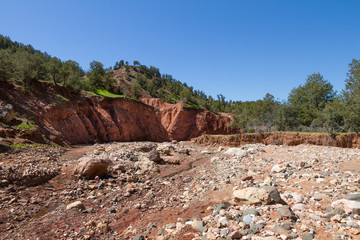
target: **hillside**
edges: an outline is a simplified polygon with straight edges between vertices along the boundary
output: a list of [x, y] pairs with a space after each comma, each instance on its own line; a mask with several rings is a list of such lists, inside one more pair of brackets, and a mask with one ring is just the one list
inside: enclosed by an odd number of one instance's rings
[[[326, 132], [333, 135], [343, 132], [360, 132], [360, 123], [358, 114], [360, 110], [359, 106], [360, 92], [358, 88], [360, 80], [360, 61], [355, 59], [349, 64], [349, 70], [347, 74], [345, 89], [339, 93], [334, 90], [332, 84], [321, 74], [316, 72], [307, 76], [305, 83], [291, 89], [287, 101], [281, 101], [269, 93], [265, 94], [264, 98], [254, 101], [237, 101], [227, 100], [223, 94], [217, 94], [216, 99], [200, 90], [196, 90], [184, 82], [178, 81], [170, 74], [162, 74], [157, 67], [144, 65], [137, 61], [130, 62], [123, 60], [116, 62], [114, 66], [106, 67], [100, 62], [93, 60], [90, 64], [90, 70], [84, 71], [77, 62], [71, 60], [63, 61], [46, 53], [35, 49], [31, 46], [12, 41], [9, 37], [0, 36], [0, 82], [14, 82], [26, 92], [31, 91], [36, 91], [37, 82], [46, 82], [63, 87], [70, 93], [81, 96], [85, 95], [114, 98], [122, 97], [140, 100], [144, 98], [158, 98], [167, 103], [174, 104], [182, 102], [184, 108], [207, 110], [214, 113], [224, 112], [233, 114], [232, 126], [245, 132], [293, 131], [312, 132]], [[256, 89], [249, 89], [249, 91], [256, 91]]]
[[35, 82], [36, 91], [24, 92], [21, 86], [5, 81], [0, 89], [0, 105], [4, 114], [9, 103], [13, 109], [9, 121], [5, 122], [4, 118], [0, 125], [0, 136], [4, 145], [8, 145], [20, 143], [54, 143], [62, 145], [91, 143], [98, 142], [127, 141], [152, 141], [187, 140], [205, 133], [216, 134], [224, 134], [237, 132], [228, 126], [232, 120], [232, 116], [215, 114], [206, 110], [193, 108], [185, 108], [184, 103], [168, 104], [168, 108], [164, 109], [151, 106], [153, 102], [159, 102], [163, 105], [167, 104], [158, 99], [150, 98], [144, 99], [144, 102], [123, 97], [105, 97], [93, 96], [87, 93], [77, 94], [69, 92], [66, 88], [45, 82]]
[[161, 74], [159, 69], [152, 66], [148, 67], [135, 61], [135, 65], [119, 65], [115, 64], [114, 68], [108, 69], [104, 87], [111, 92], [137, 99], [146, 98], [158, 98], [165, 102], [175, 104], [179, 102], [184, 102], [189, 107], [201, 108], [211, 110], [215, 110], [215, 107], [210, 107], [216, 103], [203, 92], [199, 90], [195, 90], [186, 84], [174, 79], [171, 75], [165, 74]]

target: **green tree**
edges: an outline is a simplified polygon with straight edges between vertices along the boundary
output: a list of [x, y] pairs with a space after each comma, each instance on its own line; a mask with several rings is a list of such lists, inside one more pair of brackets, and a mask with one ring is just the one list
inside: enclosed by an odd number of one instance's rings
[[0, 81], [4, 81], [8, 80], [13, 77], [14, 71], [14, 65], [10, 55], [8, 51], [6, 50], [0, 50]]
[[218, 100], [217, 101], [218, 106], [217, 107], [217, 111], [222, 112], [225, 110], [226, 103], [225, 98], [227, 97], [223, 96], [225, 95], [219, 94], [217, 96]]
[[341, 113], [341, 109], [343, 108], [343, 104], [342, 103], [339, 99], [335, 98], [333, 102], [328, 104], [327, 104], [322, 113], [323, 126], [327, 132], [331, 133], [332, 134], [338, 132], [343, 132], [344, 130], [344, 118], [342, 114]]
[[135, 60], [133, 62], [134, 67], [135, 66], [140, 66], [140, 62]]
[[359, 118], [360, 110], [360, 60], [353, 59], [349, 66], [349, 70], [347, 74], [346, 85], [345, 89], [342, 93], [343, 107], [342, 107], [345, 124], [349, 129], [350, 131], [354, 131], [358, 132], [360, 129], [360, 116]]
[[60, 78], [63, 82], [63, 86], [65, 86], [77, 91], [81, 89], [82, 88], [87, 88], [81, 84], [80, 78], [83, 74], [83, 72], [78, 63], [74, 61], [70, 60], [67, 61], [63, 63], [59, 73]]
[[146, 88], [146, 82], [144, 78], [143, 78], [141, 74], [137, 74], [136, 77], [137, 82], [139, 83], [142, 88]]
[[18, 77], [24, 82], [25, 90], [29, 89], [33, 81], [46, 79], [45, 78], [46, 72], [43, 59], [40, 54], [31, 54], [23, 50], [20, 50], [16, 52], [16, 57], [15, 55], [16, 61], [15, 60], [16, 66], [16, 68]]
[[308, 76], [305, 84], [293, 89], [290, 93], [288, 99], [290, 106], [294, 109], [301, 120], [301, 124], [309, 127], [313, 120], [318, 117], [319, 113], [325, 108], [326, 104], [332, 102], [336, 94], [337, 93], [333, 90], [333, 86], [326, 80], [323, 77], [320, 73], [315, 73]]
[[284, 105], [281, 105], [277, 113], [275, 123], [280, 131], [284, 131], [293, 130], [297, 129], [301, 124], [301, 120], [299, 116], [298, 117], [298, 112], [293, 108], [287, 104], [282, 104]]
[[55, 85], [57, 85], [57, 83], [61, 67], [61, 60], [55, 57], [53, 58], [50, 59], [50, 60], [46, 65], [47, 70], [51, 77]]
[[120, 68], [119, 63], [120, 62], [116, 62], [114, 66], [114, 70], [116, 70]]
[[131, 91], [133, 95], [133, 96], [135, 99], [139, 99], [141, 96], [141, 87], [138, 83], [134, 83], [134, 85], [133, 83], [131, 87]]
[[105, 85], [104, 87], [103, 79], [106, 73], [106, 69], [105, 71], [104, 66], [101, 62], [96, 61], [92, 61], [90, 64], [90, 69], [89, 76], [90, 86], [94, 91], [98, 89], [104, 89]]
[[259, 123], [268, 129], [265, 130], [270, 131], [272, 127], [276, 125], [275, 123], [280, 106], [280, 102], [276, 101], [274, 96], [272, 94], [268, 93], [267, 93], [263, 99], [257, 103], [260, 105], [257, 107], [258, 111], [257, 118], [259, 119]]
[[180, 97], [181, 97], [183, 102], [187, 103], [191, 101], [192, 99], [192, 93], [189, 88], [183, 88], [183, 89], [180, 93]]

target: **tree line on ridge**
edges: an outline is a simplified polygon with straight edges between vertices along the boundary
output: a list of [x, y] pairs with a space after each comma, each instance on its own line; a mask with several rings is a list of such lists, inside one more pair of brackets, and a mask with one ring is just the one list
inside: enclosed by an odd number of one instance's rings
[[248, 132], [279, 131], [315, 131], [328, 132], [334, 134], [341, 132], [360, 131], [360, 60], [354, 59], [349, 64], [345, 89], [340, 92], [334, 91], [332, 84], [319, 73], [314, 73], [307, 76], [305, 83], [291, 90], [286, 101], [280, 101], [268, 92], [263, 99], [255, 101], [238, 101], [226, 100], [225, 95], [219, 94], [215, 98], [207, 95], [201, 90], [196, 90], [184, 83], [177, 80], [168, 74], [161, 74], [159, 69], [153, 66], [148, 67], [137, 61], [133, 61], [132, 66], [128, 61], [122, 60], [116, 62], [114, 66], [107, 68], [101, 63], [97, 61], [91, 61], [89, 71], [84, 71], [77, 62], [71, 60], [63, 61], [46, 53], [35, 49], [30, 45], [25, 45], [12, 40], [8, 37], [0, 35], [0, 81], [11, 81], [22, 86], [25, 91], [32, 91], [34, 81], [46, 81], [66, 88], [76, 94], [80, 94], [85, 91], [95, 94], [102, 90], [117, 96], [123, 96], [138, 99], [145, 97], [157, 97], [168, 103], [184, 102], [186, 107], [207, 109], [214, 112], [225, 112], [234, 114], [232, 126]]

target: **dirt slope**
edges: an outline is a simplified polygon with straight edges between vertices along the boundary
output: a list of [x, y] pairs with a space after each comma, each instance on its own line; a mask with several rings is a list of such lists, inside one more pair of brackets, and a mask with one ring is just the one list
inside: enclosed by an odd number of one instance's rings
[[[230, 116], [219, 115], [206, 110], [198, 109], [184, 108], [182, 103], [174, 104], [169, 104], [157, 99], [143, 99], [144, 103], [139, 101], [123, 98], [103, 98], [69, 93], [65, 88], [51, 84], [38, 82], [34, 83], [34, 90], [26, 92], [11, 83], [4, 82], [0, 89], [0, 102], [9, 103], [14, 106], [17, 118], [32, 119], [38, 127], [39, 139], [48, 139], [59, 144], [81, 144], [99, 142], [124, 141], [154, 141], [159, 142], [173, 140], [187, 140], [205, 133], [212, 134], [224, 134], [235, 133], [234, 129], [229, 128], [228, 125], [232, 120]], [[0, 137], [8, 137], [12, 129], [10, 128], [3, 130], [0, 125]], [[10, 137], [14, 137], [15, 133]]]
[[281, 145], [294, 146], [302, 144], [306, 144], [328, 146], [340, 147], [349, 148], [360, 148], [360, 135], [356, 133], [341, 134], [336, 136], [331, 136], [330, 134], [316, 133], [303, 133], [281, 132], [273, 132], [275, 133], [255, 134], [241, 134], [228, 136], [224, 136], [204, 135], [199, 137], [195, 139], [195, 142], [202, 144], [236, 146], [247, 144], [262, 143], [268, 145]]

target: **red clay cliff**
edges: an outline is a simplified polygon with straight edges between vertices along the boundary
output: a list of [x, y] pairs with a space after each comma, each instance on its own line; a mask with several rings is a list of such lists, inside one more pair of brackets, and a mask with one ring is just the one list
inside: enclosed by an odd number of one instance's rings
[[13, 104], [17, 116], [33, 119], [38, 127], [38, 131], [45, 137], [59, 144], [81, 144], [99, 142], [126, 141], [151, 141], [188, 140], [204, 133], [213, 134], [226, 134], [237, 132], [228, 126], [232, 119], [230, 115], [219, 115], [203, 109], [185, 108], [183, 103], [169, 104], [158, 99], [150, 98], [141, 99], [144, 102], [123, 98], [106, 98], [91, 96], [81, 96], [70, 93], [64, 88], [46, 83], [35, 82], [37, 91], [25, 92], [18, 87], [10, 83], [5, 83], [0, 89], [0, 98], [3, 102]]

